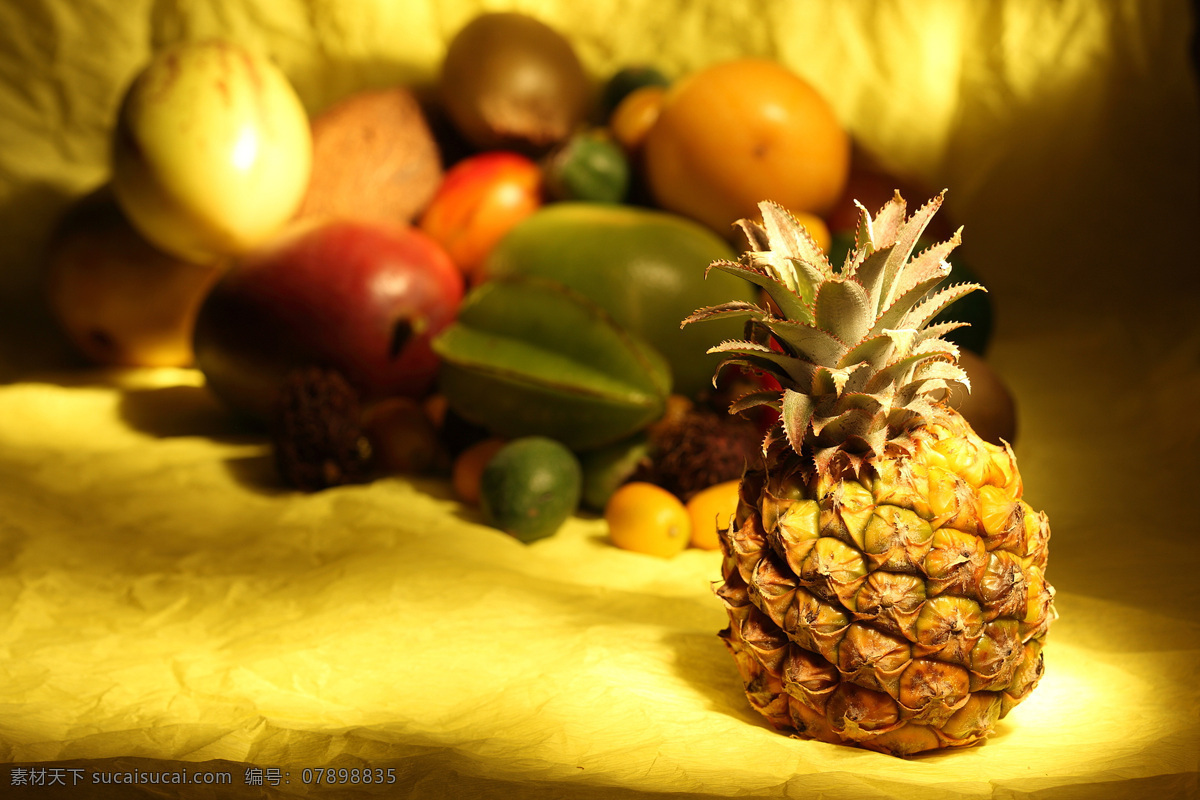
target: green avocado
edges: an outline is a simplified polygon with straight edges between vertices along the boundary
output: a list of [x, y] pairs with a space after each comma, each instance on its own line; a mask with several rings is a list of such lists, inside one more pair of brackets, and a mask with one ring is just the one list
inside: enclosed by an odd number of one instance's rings
[[713, 373], [720, 359], [705, 350], [723, 340], [742, 336], [742, 322], [722, 320], [681, 329], [680, 322], [698, 308], [738, 300], [754, 302], [758, 294], [750, 282], [714, 269], [704, 278], [709, 262], [737, 258], [729, 244], [700, 224], [670, 213], [633, 206], [567, 202], [549, 204], [520, 222], [493, 250], [483, 270], [486, 277], [534, 276], [561, 282], [598, 304], [620, 325], [645, 340], [666, 358], [672, 373], [674, 392], [695, 397], [711, 389]]
[[540, 436], [532, 436], [514, 440], [502, 447], [488, 463], [481, 476], [481, 504], [486, 520], [492, 525], [527, 543], [552, 535], [578, 508], [581, 493], [582, 477], [580, 465], [574, 454], [558, 441]]

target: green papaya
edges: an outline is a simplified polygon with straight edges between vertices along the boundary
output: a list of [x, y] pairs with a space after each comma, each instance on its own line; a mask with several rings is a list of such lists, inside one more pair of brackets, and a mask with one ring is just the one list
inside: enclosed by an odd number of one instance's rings
[[514, 276], [490, 280], [471, 290], [459, 308], [457, 319], [433, 340], [433, 348], [442, 361], [438, 383], [451, 408], [463, 418], [507, 439], [533, 435], [550, 437], [577, 451], [602, 446], [634, 433], [662, 415], [671, 386], [669, 368], [662, 356], [639, 337], [621, 327], [601, 307], [563, 284], [535, 277]]
[[757, 294], [751, 283], [715, 269], [704, 276], [710, 261], [737, 258], [729, 244], [703, 226], [674, 214], [633, 206], [565, 202], [549, 204], [523, 220], [494, 248], [484, 266], [485, 277], [499, 278], [517, 275], [537, 276], [561, 282], [591, 299], [605, 309], [617, 323], [645, 340], [666, 358], [671, 370], [675, 392], [694, 397], [710, 389], [712, 376], [719, 357], [705, 355], [707, 349], [723, 340], [742, 336], [742, 323], [732, 320], [681, 329], [680, 321], [699, 308], [736, 300], [755, 301]]

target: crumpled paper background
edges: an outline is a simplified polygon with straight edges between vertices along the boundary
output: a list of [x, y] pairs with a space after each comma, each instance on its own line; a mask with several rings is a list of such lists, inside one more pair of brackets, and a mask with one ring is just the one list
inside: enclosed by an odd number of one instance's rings
[[[0, 776], [6, 795], [94, 797], [557, 797], [1091, 798], [1200, 796], [1200, 580], [1197, 521], [1200, 370], [1196, 231], [1200, 218], [1199, 94], [1187, 52], [1196, 21], [1187, 2], [746, 2], [603, 0], [592, 2], [432, 2], [14, 0], [0, 6], [0, 231], [0, 580], [0, 758], [15, 765], [101, 771], [228, 770], [231, 786], [9, 786], [17, 772]], [[1016, 393], [1022, 417], [1017, 451], [1031, 502], [1052, 515], [1051, 579], [1060, 592], [1041, 685], [984, 747], [906, 760], [787, 738], [768, 729], [745, 702], [732, 661], [715, 635], [725, 619], [709, 588], [719, 557], [695, 550], [666, 562], [609, 547], [601, 520], [577, 517], [555, 537], [527, 547], [484, 526], [437, 481], [394, 479], [302, 497], [277, 486], [264, 442], [234, 424], [191, 370], [81, 371], [39, 304], [39, 252], [63, 204], [105, 178], [107, 134], [122, 89], [156, 44], [219, 33], [271, 51], [314, 112], [358, 87], [429, 82], [446, 39], [478, 10], [511, 7], [535, 13], [569, 34], [598, 78], [624, 63], [651, 59], [676, 74], [740, 53], [776, 56], [820, 86], [859, 142], [891, 168], [950, 190], [947, 213], [965, 225], [963, 254], [991, 285], [1000, 318], [990, 360]], [[304, 768], [393, 769], [395, 784], [306, 784]], [[278, 785], [247, 785], [247, 768], [280, 769]]]

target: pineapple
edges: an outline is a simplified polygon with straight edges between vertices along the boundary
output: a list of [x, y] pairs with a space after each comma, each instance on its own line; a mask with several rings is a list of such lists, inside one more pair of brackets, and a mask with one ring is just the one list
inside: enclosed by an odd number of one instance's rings
[[735, 658], [749, 701], [773, 726], [801, 737], [852, 744], [896, 755], [977, 743], [1034, 688], [1043, 671], [1042, 646], [1054, 613], [1054, 590], [1044, 579], [1049, 531], [1047, 516], [1026, 504], [1013, 450], [983, 441], [945, 399], [956, 385], [970, 389], [955, 346], [942, 336], [964, 323], [929, 324], [952, 301], [981, 286], [965, 283], [930, 292], [951, 271], [946, 259], [962, 233], [913, 256], [914, 244], [941, 203], [944, 191], [909, 217], [899, 192], [873, 218], [861, 205], [855, 247], [837, 271], [787, 210], [768, 202], [760, 204], [764, 222], [741, 221], [751, 247], [737, 262], [715, 261], [711, 267], [746, 278], [764, 289], [768, 304], [732, 302], [695, 311], [683, 324], [716, 318], [745, 317], [745, 339], [714, 346], [726, 366], [746, 367], [775, 377], [782, 389], [752, 391], [731, 403], [731, 414], [769, 405], [781, 415], [763, 442], [764, 468], [748, 471], [741, 481], [738, 513], [720, 536], [723, 580], [715, 589], [728, 611], [729, 625], [720, 634]]

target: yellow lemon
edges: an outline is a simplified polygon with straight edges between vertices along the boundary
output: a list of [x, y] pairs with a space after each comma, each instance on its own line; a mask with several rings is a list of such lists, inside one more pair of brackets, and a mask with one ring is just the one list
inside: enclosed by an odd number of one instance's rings
[[[788, 211], [803, 227], [813, 242], [827, 257], [831, 252], [833, 241], [830, 227], [822, 217], [812, 213], [800, 211]], [[749, 249], [750, 245], [741, 229], [733, 233], [733, 244], [741, 251]], [[756, 213], [752, 218], [755, 222], [762, 224], [762, 213]], [[834, 267], [839, 268], [843, 265], [839, 262], [834, 263]]]
[[686, 505], [691, 522], [692, 531], [690, 544], [695, 547], [708, 550], [720, 549], [717, 534], [718, 528], [726, 529], [737, 510], [740, 480], [731, 480], [716, 484], [698, 492], [690, 498]]
[[666, 558], [677, 555], [688, 546], [691, 536], [691, 519], [683, 503], [671, 493], [656, 485], [646, 482], [635, 481], [624, 484], [616, 490], [607, 503], [605, 515], [611, 541], [619, 548]]

